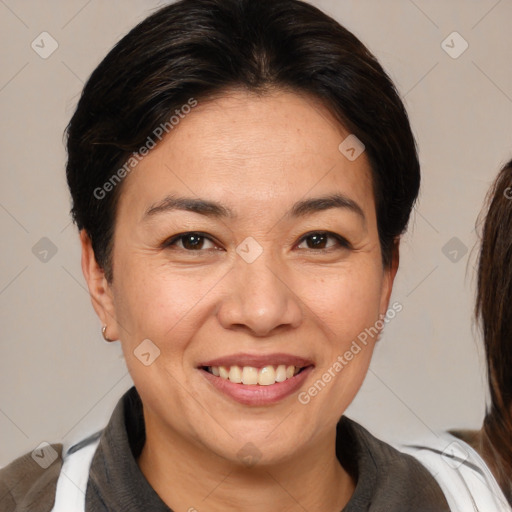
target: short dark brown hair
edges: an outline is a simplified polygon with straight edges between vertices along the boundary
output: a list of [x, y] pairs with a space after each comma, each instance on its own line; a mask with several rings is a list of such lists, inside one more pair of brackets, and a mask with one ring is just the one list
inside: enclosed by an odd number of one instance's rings
[[116, 206], [122, 186], [102, 187], [120, 177], [119, 171], [158, 126], [169, 121], [169, 116], [192, 99], [200, 101], [231, 88], [242, 88], [260, 95], [274, 88], [305, 93], [321, 101], [346, 129], [364, 143], [371, 166], [383, 265], [390, 265], [395, 241], [405, 230], [420, 184], [419, 165], [415, 143], [406, 112], [392, 82], [375, 58], [357, 38], [333, 19], [307, 3], [297, 0], [181, 0], [157, 11], [129, 32], [109, 53], [91, 75], [84, 88], [76, 110], [67, 128], [67, 178], [72, 198], [72, 216], [79, 229], [84, 229], [91, 239], [96, 259], [110, 281], [113, 277], [111, 258]]

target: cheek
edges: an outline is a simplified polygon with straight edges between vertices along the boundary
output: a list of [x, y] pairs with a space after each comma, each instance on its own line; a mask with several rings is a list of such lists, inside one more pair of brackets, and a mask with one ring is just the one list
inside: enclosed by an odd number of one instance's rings
[[205, 315], [206, 297], [218, 279], [215, 273], [200, 270], [179, 273], [170, 271], [169, 267], [164, 264], [156, 264], [149, 258], [140, 257], [124, 264], [125, 272], [119, 272], [120, 277], [116, 285], [115, 298], [117, 319], [121, 330], [124, 334], [122, 338], [126, 345], [133, 348], [144, 339], [149, 338], [158, 346], [165, 347], [166, 351], [178, 352], [180, 348], [180, 340], [186, 340], [198, 324], [198, 315]]
[[351, 340], [366, 328], [374, 324], [379, 317], [382, 294], [383, 277], [381, 268], [370, 265], [360, 269], [353, 268], [344, 270], [329, 277], [323, 277], [312, 283], [302, 285], [302, 297], [308, 306], [325, 326], [328, 331], [329, 338], [336, 338], [341, 343]]
[[338, 273], [337, 278], [319, 280], [319, 286], [310, 288], [308, 304], [317, 319], [319, 328], [323, 330], [326, 342], [320, 366], [317, 370], [310, 386], [300, 396], [301, 404], [308, 403], [317, 410], [316, 415], [323, 418], [330, 418], [331, 422], [337, 421], [340, 415], [350, 404], [359, 390], [368, 370], [373, 352], [377, 331], [375, 327], [379, 318], [383, 277], [382, 268], [377, 265]]

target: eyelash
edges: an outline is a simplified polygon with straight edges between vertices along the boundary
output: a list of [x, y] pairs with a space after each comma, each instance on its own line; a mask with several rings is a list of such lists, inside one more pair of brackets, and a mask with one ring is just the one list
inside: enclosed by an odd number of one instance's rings
[[[308, 251], [321, 252], [328, 252], [338, 248], [350, 249], [352, 248], [351, 244], [343, 237], [335, 233], [328, 231], [312, 231], [303, 235], [300, 239], [297, 245], [300, 245], [313, 235], [327, 236], [334, 239], [337, 243], [337, 247], [320, 248], [320, 249], [307, 248]], [[193, 231], [177, 234], [162, 243], [162, 248], [171, 248], [178, 242], [189, 236], [196, 236], [207, 240], [217, 245], [215, 241], [206, 233]], [[195, 252], [199, 253], [204, 251], [203, 249], [191, 250], [183, 248], [178, 249], [191, 253]]]
[[332, 250], [341, 248], [346, 249], [351, 249], [352, 247], [350, 243], [343, 237], [335, 233], [328, 231], [313, 231], [307, 233], [300, 238], [298, 246], [309, 238], [315, 235], [326, 236], [332, 238], [336, 241], [337, 246], [326, 248], [318, 249], [314, 249], [308, 248], [307, 250], [318, 252], [327, 252]]

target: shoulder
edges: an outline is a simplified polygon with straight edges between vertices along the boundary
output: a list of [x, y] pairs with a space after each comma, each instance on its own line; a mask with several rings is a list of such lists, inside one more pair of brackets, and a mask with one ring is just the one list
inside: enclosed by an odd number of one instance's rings
[[[449, 511], [448, 504], [439, 485], [426, 468], [410, 455], [400, 451], [385, 442], [378, 439], [362, 426], [347, 418], [343, 417], [338, 426], [338, 434], [345, 437], [344, 441], [339, 444], [340, 460], [356, 460], [356, 466], [353, 470], [357, 480], [354, 504], [370, 503], [376, 510], [425, 511], [434, 512]], [[349, 445], [348, 449], [342, 445]]]
[[57, 482], [62, 465], [62, 444], [45, 444], [32, 452], [18, 458], [0, 470], [0, 511], [5, 512], [49, 512], [53, 507]]
[[419, 476], [430, 482], [431, 479], [430, 474], [426, 472], [423, 466], [412, 456], [377, 438], [361, 425], [345, 417], [342, 420], [346, 429], [351, 431], [357, 442], [360, 452], [365, 452], [366, 456], [379, 468], [386, 467], [391, 467], [394, 476], [399, 475], [405, 476], [406, 480]]
[[[427, 437], [410, 444], [397, 446], [401, 450], [413, 456], [431, 472], [442, 489], [451, 507], [455, 510], [471, 509], [475, 504], [480, 510], [491, 510], [499, 512], [512, 512], [510, 507], [503, 493], [487, 465], [474, 448], [462, 439], [445, 432]], [[464, 438], [472, 444], [474, 433], [465, 430]]]

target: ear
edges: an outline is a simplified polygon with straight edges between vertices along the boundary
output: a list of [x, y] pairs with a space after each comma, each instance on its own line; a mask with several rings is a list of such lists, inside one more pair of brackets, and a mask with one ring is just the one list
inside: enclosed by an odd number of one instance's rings
[[104, 271], [97, 262], [95, 257], [90, 238], [83, 228], [80, 232], [80, 238], [82, 250], [81, 264], [83, 273], [88, 286], [92, 304], [96, 313], [103, 325], [108, 325], [107, 334], [110, 339], [115, 340], [119, 338], [119, 331], [116, 319], [115, 310], [111, 285], [107, 281]]
[[393, 242], [392, 256], [390, 266], [385, 269], [384, 273], [382, 293], [381, 297], [380, 314], [385, 316], [388, 309], [394, 281], [399, 267], [399, 252], [400, 238], [396, 237]]

